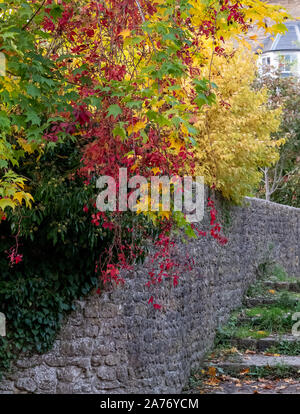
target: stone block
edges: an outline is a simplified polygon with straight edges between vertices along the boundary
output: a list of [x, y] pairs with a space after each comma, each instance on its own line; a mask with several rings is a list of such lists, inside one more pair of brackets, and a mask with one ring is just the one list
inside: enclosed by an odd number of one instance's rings
[[97, 371], [97, 375], [101, 380], [112, 381], [116, 379], [116, 369], [111, 367], [105, 366], [101, 366]]

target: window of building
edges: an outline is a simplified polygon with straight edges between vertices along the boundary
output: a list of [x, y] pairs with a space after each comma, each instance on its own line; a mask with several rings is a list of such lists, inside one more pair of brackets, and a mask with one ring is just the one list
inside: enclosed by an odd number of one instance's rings
[[270, 57], [263, 57], [262, 59], [262, 63], [264, 67], [266, 66], [270, 66], [271, 61]]
[[295, 55], [282, 55], [280, 56], [279, 57], [279, 68], [282, 73], [286, 73], [289, 74], [293, 72], [295, 72], [297, 63], [297, 56]]

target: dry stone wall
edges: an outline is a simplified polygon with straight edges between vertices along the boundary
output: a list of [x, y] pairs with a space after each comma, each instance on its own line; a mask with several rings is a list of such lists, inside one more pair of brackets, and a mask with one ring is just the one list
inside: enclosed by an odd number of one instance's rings
[[[19, 358], [13, 369], [0, 384], [0, 393], [179, 393], [186, 383], [191, 370], [198, 367], [205, 353], [212, 345], [217, 327], [226, 321], [231, 311], [240, 305], [245, 291], [255, 277], [258, 265], [274, 258], [292, 275], [300, 276], [299, 256], [300, 210], [255, 199], [247, 199], [243, 207], [222, 208], [229, 242], [222, 247], [209, 237], [179, 245], [178, 260], [183, 260], [187, 253], [196, 260], [193, 270], [186, 272], [180, 279], [179, 285], [175, 288], [166, 283], [151, 292], [145, 286], [149, 264], [137, 267], [134, 272], [128, 274], [126, 284], [100, 296], [93, 294], [77, 303], [77, 310], [67, 318], [51, 351], [43, 355]], [[155, 311], [147, 302], [152, 293], [163, 306], [162, 311]]]

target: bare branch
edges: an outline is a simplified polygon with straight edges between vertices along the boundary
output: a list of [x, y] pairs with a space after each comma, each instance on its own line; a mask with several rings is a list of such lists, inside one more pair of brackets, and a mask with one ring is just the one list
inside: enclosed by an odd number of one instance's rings
[[[139, 0], [135, 0], [136, 3], [139, 10], [139, 12], [143, 21], [144, 24], [146, 20], [141, 6]], [[148, 32], [148, 36], [154, 50], [156, 50], [153, 40], [150, 34]]]
[[36, 11], [31, 17], [27, 23], [22, 27], [22, 30], [24, 30], [30, 25], [33, 20], [43, 7], [46, 2], [46, 0], [43, 0], [42, 4], [40, 6]]

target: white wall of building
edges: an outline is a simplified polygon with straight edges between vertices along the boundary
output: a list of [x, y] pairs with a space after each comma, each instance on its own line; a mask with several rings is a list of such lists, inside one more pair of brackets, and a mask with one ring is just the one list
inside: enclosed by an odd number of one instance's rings
[[295, 51], [291, 50], [289, 51], [271, 51], [264, 53], [259, 56], [258, 62], [260, 69], [266, 69], [270, 68], [270, 70], [276, 70], [280, 69], [283, 75], [283, 76], [287, 76], [291, 75], [296, 76], [300, 76], [300, 51]]

